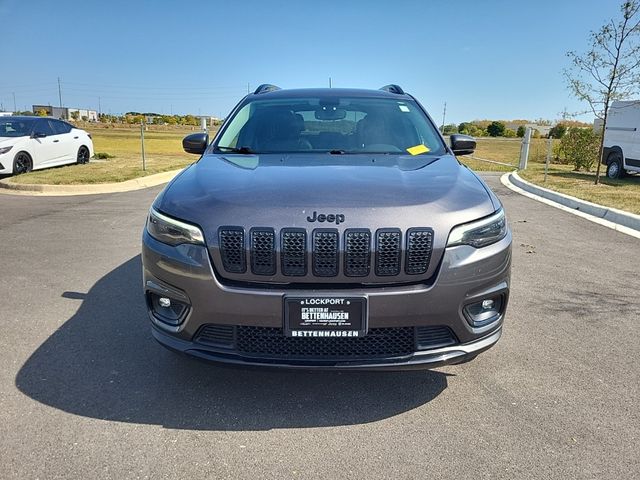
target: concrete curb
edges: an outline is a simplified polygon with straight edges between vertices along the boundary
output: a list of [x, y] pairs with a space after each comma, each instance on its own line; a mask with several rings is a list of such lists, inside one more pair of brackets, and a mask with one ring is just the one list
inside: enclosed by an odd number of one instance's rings
[[501, 182], [510, 189], [525, 196], [589, 220], [593, 222], [640, 239], [640, 216], [617, 209], [596, 204], [538, 186], [524, 180], [515, 171], [502, 175]]
[[6, 179], [0, 180], [0, 194], [43, 196], [60, 196], [89, 195], [115, 193], [133, 191], [151, 187], [167, 183], [183, 170], [181, 169], [151, 175], [121, 182], [113, 183], [73, 185], [20, 184], [11, 182], [10, 179]]

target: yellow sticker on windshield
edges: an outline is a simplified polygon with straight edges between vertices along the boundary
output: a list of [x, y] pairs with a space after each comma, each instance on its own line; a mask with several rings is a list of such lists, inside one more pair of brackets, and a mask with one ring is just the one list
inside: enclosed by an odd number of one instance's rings
[[421, 144], [405, 149], [412, 155], [418, 155], [420, 154], [429, 152], [430, 150], [428, 147], [423, 144]]

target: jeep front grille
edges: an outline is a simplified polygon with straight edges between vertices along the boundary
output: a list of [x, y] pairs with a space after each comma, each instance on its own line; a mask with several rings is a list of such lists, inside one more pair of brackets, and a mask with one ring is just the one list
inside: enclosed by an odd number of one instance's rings
[[324, 277], [336, 276], [338, 273], [338, 232], [335, 230], [323, 230], [319, 229], [313, 231], [313, 272], [315, 276]]
[[407, 236], [406, 262], [405, 269], [407, 274], [415, 275], [425, 273], [428, 268], [432, 249], [433, 233], [431, 230], [417, 229], [410, 229]]
[[255, 228], [250, 231], [251, 243], [250, 253], [251, 261], [251, 271], [257, 275], [274, 275], [276, 271], [275, 254], [275, 241], [273, 229], [263, 228]]
[[376, 237], [376, 263], [375, 270], [377, 276], [392, 276], [400, 274], [401, 237], [401, 233], [399, 229], [389, 229], [387, 230], [378, 230]]
[[281, 232], [281, 250], [282, 248], [281, 262], [282, 274], [289, 276], [301, 276], [305, 275], [307, 271], [306, 254], [307, 250], [306, 241], [306, 231], [301, 229], [283, 229]]
[[219, 230], [220, 249], [223, 265], [225, 270], [230, 273], [244, 273], [246, 270], [246, 263], [244, 239], [244, 230], [240, 227], [224, 227]]
[[363, 277], [369, 274], [370, 267], [371, 245], [371, 235], [369, 230], [362, 230], [348, 229], [345, 233], [345, 263], [344, 267], [346, 276], [353, 277]]
[[398, 228], [379, 229], [374, 233], [367, 229], [346, 229], [341, 235], [337, 229], [314, 229], [310, 233], [301, 228], [284, 228], [278, 232], [269, 227], [251, 228], [245, 241], [245, 228], [234, 226], [219, 228], [219, 251], [224, 271], [233, 274], [243, 274], [249, 271], [254, 275], [267, 276], [302, 277], [309, 274], [314, 277], [386, 277], [398, 276], [403, 272], [407, 275], [423, 275], [428, 271], [433, 248], [433, 230], [429, 228], [411, 228], [405, 234]]

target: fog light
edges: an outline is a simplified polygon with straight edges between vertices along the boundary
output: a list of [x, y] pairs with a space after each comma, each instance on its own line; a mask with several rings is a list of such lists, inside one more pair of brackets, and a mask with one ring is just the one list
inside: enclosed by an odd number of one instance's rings
[[[490, 299], [488, 300], [483, 300], [482, 303], [482, 308], [485, 310], [489, 310], [493, 308], [494, 304], [494, 300]], [[161, 299], [161, 305], [163, 300], [165, 299]]]
[[152, 314], [156, 319], [173, 326], [177, 326], [183, 321], [189, 306], [189, 305], [174, 298], [164, 297], [152, 292], [147, 292], [148, 305]]
[[489, 324], [499, 319], [503, 310], [504, 300], [503, 295], [499, 295], [494, 297], [484, 299], [480, 301], [465, 306], [463, 310], [467, 320], [472, 327], [481, 327]]

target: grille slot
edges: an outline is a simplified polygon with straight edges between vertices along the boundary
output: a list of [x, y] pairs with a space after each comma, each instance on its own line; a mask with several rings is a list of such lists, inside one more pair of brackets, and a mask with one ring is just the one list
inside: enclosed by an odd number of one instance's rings
[[201, 344], [229, 348], [233, 348], [234, 340], [234, 325], [225, 325], [207, 324], [200, 329], [196, 335], [194, 341]]
[[338, 235], [337, 230], [330, 230], [316, 229], [313, 232], [313, 272], [314, 276], [325, 277], [336, 276], [338, 273]]
[[371, 244], [371, 234], [369, 230], [362, 230], [348, 229], [345, 233], [345, 275], [350, 277], [367, 276], [370, 270]]
[[244, 235], [244, 230], [239, 227], [222, 227], [219, 231], [220, 252], [224, 268], [227, 272], [234, 273], [244, 273], [246, 270], [246, 259]]
[[431, 349], [453, 345], [459, 343], [455, 335], [448, 326], [428, 326], [426, 327], [416, 327], [416, 337], [419, 350], [420, 349]]
[[255, 228], [250, 231], [251, 243], [251, 269], [254, 274], [261, 275], [274, 275], [276, 270], [275, 253], [275, 235], [273, 229], [263, 228]]
[[281, 328], [238, 326], [236, 348], [240, 353], [255, 356], [264, 356], [272, 358], [283, 357], [288, 359], [295, 358], [306, 358], [329, 359], [362, 357], [375, 358], [411, 355], [415, 349], [415, 327], [383, 328], [371, 329], [365, 337], [337, 337], [333, 338], [319, 337], [285, 337]]
[[405, 269], [406, 273], [412, 275], [423, 274], [427, 271], [432, 253], [433, 233], [432, 229], [411, 229], [407, 232], [406, 253], [406, 260]]
[[306, 240], [306, 230], [283, 229], [281, 232], [281, 263], [282, 273], [287, 276], [301, 276], [305, 275], [307, 271]]
[[401, 252], [401, 233], [399, 229], [394, 229], [382, 230], [377, 230], [376, 237], [376, 258], [375, 271], [377, 276], [393, 276], [400, 274]]

